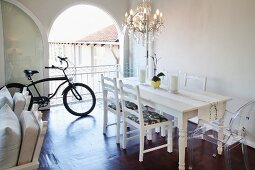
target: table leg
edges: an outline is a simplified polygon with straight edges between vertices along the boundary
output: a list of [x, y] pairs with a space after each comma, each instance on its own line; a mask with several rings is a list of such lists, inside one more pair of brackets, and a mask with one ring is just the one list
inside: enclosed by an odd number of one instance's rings
[[[219, 155], [222, 155], [223, 147], [221, 142], [217, 142], [217, 150]], [[220, 138], [223, 139], [223, 135], [224, 134], [219, 132], [218, 135], [219, 140]], [[222, 137], [220, 137], [221, 135]]]
[[184, 121], [183, 124], [183, 128], [185, 132], [184, 135], [185, 135], [184, 139], [185, 137], [184, 144], [185, 148], [187, 148], [187, 138], [188, 140], [187, 135], [188, 130], [187, 127], [188, 121]]
[[187, 146], [187, 134], [188, 128], [187, 130], [188, 124], [188, 119], [197, 115], [197, 112], [195, 111], [193, 112], [185, 113], [183, 116], [178, 118], [179, 137], [179, 170], [185, 170], [185, 150]]
[[185, 146], [187, 142], [186, 138], [187, 134], [187, 131], [183, 129], [179, 129], [179, 170], [185, 170]]
[[[226, 108], [226, 102], [223, 102], [222, 105], [222, 109], [217, 109], [219, 110], [223, 113], [219, 113], [221, 117], [220, 118], [224, 117], [224, 115]], [[217, 150], [219, 155], [222, 155], [223, 147], [221, 142], [217, 142]], [[222, 141], [224, 137], [223, 130], [223, 128], [220, 128], [218, 134], [218, 140]], [[223, 126], [224, 122], [225, 121], [220, 122], [222, 123], [221, 126]]]

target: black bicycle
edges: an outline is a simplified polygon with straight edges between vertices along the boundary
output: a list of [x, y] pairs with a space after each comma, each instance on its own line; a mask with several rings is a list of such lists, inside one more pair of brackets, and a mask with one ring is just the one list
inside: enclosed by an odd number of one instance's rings
[[[60, 63], [64, 62], [67, 65], [64, 67], [58, 67], [53, 65], [50, 67], [44, 67], [47, 69], [58, 69], [62, 71], [64, 75], [63, 77], [55, 77], [38, 80], [34, 82], [32, 78], [33, 74], [40, 73], [36, 70], [24, 70], [24, 72], [27, 78], [30, 82], [30, 84], [26, 85], [18, 83], [11, 83], [5, 86], [12, 91], [20, 91], [20, 93], [25, 86], [29, 92], [31, 96], [31, 101], [29, 107], [30, 109], [33, 103], [37, 103], [40, 107], [38, 108], [47, 106], [52, 98], [56, 95], [61, 86], [62, 86], [68, 82], [68, 86], [64, 89], [62, 93], [63, 97], [63, 103], [66, 109], [72, 114], [78, 116], [85, 116], [90, 113], [91, 113], [94, 108], [96, 103], [96, 99], [95, 95], [93, 91], [88, 85], [81, 83], [74, 83], [72, 82], [72, 78], [68, 78], [68, 77], [65, 72], [69, 65], [67, 58], [60, 57], [58, 56]], [[48, 95], [48, 97], [46, 96], [42, 96], [38, 90], [36, 86], [36, 84], [42, 83], [48, 81], [63, 81], [56, 89], [54, 93]], [[37, 94], [36, 98], [32, 93], [30, 87], [33, 86]]]

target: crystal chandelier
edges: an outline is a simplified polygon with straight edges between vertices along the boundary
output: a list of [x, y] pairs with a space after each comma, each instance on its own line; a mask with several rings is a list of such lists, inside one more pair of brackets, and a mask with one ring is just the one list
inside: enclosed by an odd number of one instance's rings
[[137, 8], [135, 12], [131, 9], [129, 15], [127, 12], [125, 15], [125, 22], [124, 26], [126, 26], [129, 32], [129, 35], [133, 35], [133, 36], [138, 43], [142, 43], [143, 45], [147, 45], [153, 41], [162, 31], [164, 25], [163, 24], [163, 16], [161, 12], [157, 9], [154, 15], [152, 14], [151, 9], [151, 5], [150, 0], [143, 0], [143, 2], [139, 4], [138, 4]]

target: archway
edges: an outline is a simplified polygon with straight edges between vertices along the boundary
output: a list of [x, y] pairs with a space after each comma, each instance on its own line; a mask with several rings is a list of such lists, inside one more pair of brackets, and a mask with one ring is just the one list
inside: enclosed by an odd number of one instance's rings
[[[47, 76], [43, 70], [43, 65], [45, 65], [45, 61], [48, 61], [48, 53], [47, 36], [45, 31], [41, 23], [35, 15], [31, 11], [18, 1], [6, 0], [1, 2], [1, 11], [3, 19], [2, 27], [6, 30], [4, 34], [4, 40], [5, 44], [4, 49], [5, 54], [4, 58], [4, 62], [1, 63], [1, 67], [5, 69], [4, 74], [6, 75], [2, 78], [5, 78], [5, 85], [12, 82], [27, 83], [27, 81], [24, 77], [23, 70], [28, 69], [27, 63], [34, 61], [38, 61], [30, 66], [30, 69], [35, 69], [40, 71], [40, 74], [37, 75], [37, 78], [41, 78]], [[48, 91], [47, 84], [38, 86], [38, 88], [42, 95], [48, 94], [47, 91]]]
[[[120, 30], [114, 19], [105, 11], [97, 7], [89, 5], [75, 5], [62, 12], [55, 20], [49, 34], [49, 65], [58, 64], [57, 56], [67, 57], [72, 65], [70, 72], [74, 75], [74, 81], [78, 82], [82, 82], [89, 85], [93, 89], [95, 93], [100, 93], [101, 88], [99, 83], [100, 74], [108, 74], [107, 76], [119, 76], [120, 52]], [[54, 91], [59, 84], [51, 83], [50, 86], [50, 92]], [[48, 74], [52, 77], [57, 76], [59, 73], [52, 71]], [[59, 97], [61, 99], [60, 94]]]

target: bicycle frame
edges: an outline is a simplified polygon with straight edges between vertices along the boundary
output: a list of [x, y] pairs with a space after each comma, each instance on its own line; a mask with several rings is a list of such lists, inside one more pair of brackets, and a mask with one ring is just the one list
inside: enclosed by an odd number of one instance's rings
[[71, 83], [69, 79], [68, 79], [66, 75], [62, 77], [58, 77], [48, 78], [43, 79], [33, 82], [33, 81], [32, 79], [31, 83], [26, 86], [28, 88], [32, 86], [34, 87], [39, 97], [41, 97], [41, 95], [36, 86], [36, 84], [37, 84], [50, 81], [61, 81], [66, 80], [58, 86], [55, 91], [52, 95], [48, 96], [49, 99], [53, 98], [56, 94], [61, 86], [68, 82], [70, 85]]

